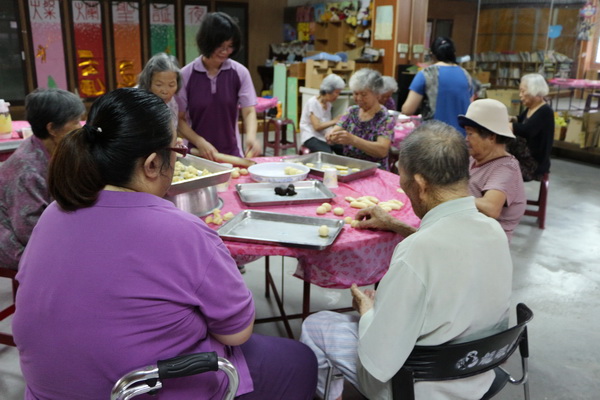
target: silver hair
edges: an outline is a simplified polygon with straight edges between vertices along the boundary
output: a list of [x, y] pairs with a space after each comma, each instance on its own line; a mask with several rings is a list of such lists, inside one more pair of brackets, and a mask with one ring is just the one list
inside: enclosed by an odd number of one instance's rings
[[345, 83], [343, 79], [339, 76], [335, 74], [328, 74], [323, 80], [320, 86], [320, 94], [323, 95], [332, 93], [336, 90], [341, 90], [345, 88]]
[[356, 91], [369, 90], [373, 92], [378, 95], [385, 93], [383, 79], [381, 75], [378, 71], [371, 69], [367, 68], [363, 68], [354, 73], [351, 77], [349, 82], [349, 86], [352, 91]]
[[524, 75], [521, 79], [521, 82], [526, 84], [526, 93], [532, 96], [539, 96], [543, 97], [548, 95], [549, 91], [549, 88], [544, 77], [541, 74], [534, 73]]
[[396, 81], [393, 77], [389, 76], [383, 76], [383, 92], [385, 93], [390, 92], [395, 93], [398, 89], [398, 85]]
[[177, 76], [177, 92], [182, 86], [181, 71], [177, 59], [173, 56], [161, 52], [150, 58], [144, 67], [138, 78], [138, 87], [145, 90], [150, 91], [153, 74], [159, 72], [175, 72]]
[[457, 130], [449, 125], [439, 121], [429, 121], [416, 128], [402, 143], [399, 153], [399, 167], [412, 178], [418, 173], [423, 176], [427, 182], [433, 186], [446, 186], [469, 180], [469, 155], [465, 139]]

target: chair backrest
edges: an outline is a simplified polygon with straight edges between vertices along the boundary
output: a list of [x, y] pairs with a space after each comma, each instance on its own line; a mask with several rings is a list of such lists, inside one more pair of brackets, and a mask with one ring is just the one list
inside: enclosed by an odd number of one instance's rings
[[517, 307], [517, 325], [497, 334], [484, 338], [468, 342], [435, 346], [415, 346], [404, 365], [392, 380], [393, 398], [396, 399], [413, 392], [413, 384], [417, 381], [440, 381], [464, 378], [483, 373], [492, 369], [506, 361], [513, 353], [519, 344], [522, 357], [528, 357], [526, 324], [533, 318], [533, 313], [525, 304], [519, 303]]

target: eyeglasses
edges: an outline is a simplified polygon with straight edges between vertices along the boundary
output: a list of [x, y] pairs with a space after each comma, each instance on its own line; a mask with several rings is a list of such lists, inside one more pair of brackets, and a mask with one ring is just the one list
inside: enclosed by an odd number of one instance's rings
[[177, 144], [176, 147], [168, 147], [167, 149], [177, 153], [177, 157], [180, 158], [181, 158], [185, 157], [188, 153], [188, 147], [182, 144]]

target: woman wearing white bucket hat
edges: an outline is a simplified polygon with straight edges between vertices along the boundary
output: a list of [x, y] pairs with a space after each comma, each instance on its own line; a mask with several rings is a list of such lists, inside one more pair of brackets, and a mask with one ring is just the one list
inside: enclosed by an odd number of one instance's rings
[[526, 204], [526, 198], [519, 163], [516, 158], [507, 152], [506, 145], [516, 138], [510, 128], [508, 112], [505, 106], [501, 102], [491, 99], [475, 100], [469, 107], [466, 114], [458, 116], [459, 124], [466, 129], [466, 138], [470, 155], [470, 173], [469, 188], [471, 195], [476, 196], [476, 205], [479, 211], [490, 217], [497, 219], [506, 233], [509, 241], [514, 229], [518, 224], [525, 210]]

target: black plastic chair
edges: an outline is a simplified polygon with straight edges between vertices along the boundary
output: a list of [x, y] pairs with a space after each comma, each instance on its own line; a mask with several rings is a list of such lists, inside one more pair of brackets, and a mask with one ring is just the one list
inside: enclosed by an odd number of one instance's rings
[[[469, 342], [436, 346], [416, 346], [403, 366], [392, 380], [393, 399], [414, 400], [414, 383], [421, 381], [443, 381], [470, 377], [493, 369], [497, 376], [488, 391], [481, 400], [490, 399], [502, 390], [507, 383], [524, 386], [524, 399], [529, 400], [528, 371], [528, 358], [529, 354], [526, 324], [533, 318], [533, 313], [525, 304], [519, 303], [516, 308], [517, 312], [517, 325], [495, 335]], [[513, 353], [518, 348], [521, 356], [522, 374], [521, 379], [515, 379], [501, 366]]]
[[207, 372], [221, 370], [227, 374], [229, 385], [223, 400], [233, 400], [237, 391], [239, 384], [239, 379], [237, 371], [233, 365], [227, 360], [217, 356], [216, 352], [205, 352], [175, 357], [170, 359], [157, 361], [157, 365], [151, 365], [138, 370], [135, 370], [125, 375], [116, 382], [111, 392], [111, 400], [127, 400], [145, 393], [154, 394], [162, 388], [162, 380], [167, 379], [189, 376]]

